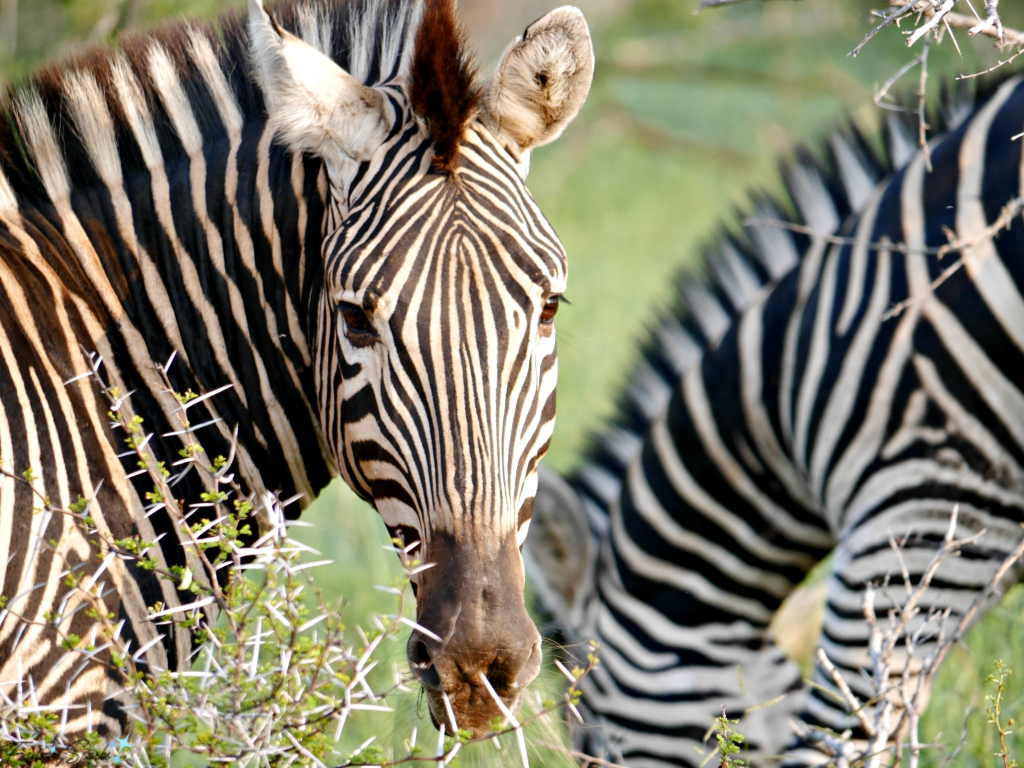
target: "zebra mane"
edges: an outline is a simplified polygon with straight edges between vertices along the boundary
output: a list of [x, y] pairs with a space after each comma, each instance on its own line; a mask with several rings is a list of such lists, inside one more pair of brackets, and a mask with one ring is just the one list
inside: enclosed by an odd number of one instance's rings
[[455, 15], [454, 0], [435, 0], [426, 4], [416, 40], [416, 54], [412, 65], [411, 106], [424, 120], [435, 144], [434, 163], [438, 169], [448, 171], [455, 167], [458, 156], [459, 141], [470, 118], [480, 101], [481, 93], [476, 84], [476, 69], [467, 54], [465, 34]]
[[[250, 59], [246, 15], [228, 11], [215, 25], [183, 20], [148, 33], [124, 36], [115, 47], [99, 47], [67, 62], [48, 66], [9, 91], [0, 111], [0, 212], [67, 198], [70, 190], [91, 188], [112, 173], [143, 171], [158, 150], [168, 165], [196, 150], [196, 144], [214, 142], [242, 131], [246, 123], [265, 120], [265, 106]], [[454, 157], [451, 136], [459, 137], [477, 101], [474, 72], [451, 0], [282, 0], [269, 9], [277, 23], [323, 53], [362, 82], [371, 85], [393, 78], [412, 79], [413, 103], [445, 157]], [[133, 122], [152, 114], [148, 146], [140, 146], [131, 138]], [[191, 107], [185, 126], [175, 107]]]
[[[614, 414], [604, 426], [590, 434], [582, 463], [566, 478], [584, 495], [593, 524], [603, 529], [606, 513], [617, 496], [627, 468], [639, 449], [649, 425], [664, 408], [680, 378], [701, 359], [704, 352], [715, 348], [724, 335], [760, 292], [797, 267], [812, 242], [808, 235], [763, 223], [775, 219], [835, 235], [852, 214], [858, 213], [877, 184], [905, 166], [918, 150], [915, 95], [904, 112], [888, 111], [880, 149], [872, 145], [851, 118], [831, 134], [817, 154], [805, 147], [797, 150], [792, 159], [780, 164], [787, 195], [781, 198], [758, 192], [750, 194], [748, 211], [736, 211], [746, 227], [724, 226], [702, 247], [698, 270], [681, 272], [676, 279], [677, 291], [671, 305], [648, 325], [638, 358], [618, 398]], [[938, 110], [928, 117], [929, 138], [957, 128], [1005, 79], [985, 83], [976, 93], [944, 85]]]

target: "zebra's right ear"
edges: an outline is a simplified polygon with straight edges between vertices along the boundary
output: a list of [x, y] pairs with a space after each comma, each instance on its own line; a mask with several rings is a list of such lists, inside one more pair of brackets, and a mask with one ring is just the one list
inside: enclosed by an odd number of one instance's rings
[[581, 11], [570, 5], [551, 12], [532, 24], [509, 45], [485, 89], [482, 104], [482, 118], [490, 130], [516, 156], [523, 156], [534, 147], [546, 144], [556, 139], [579, 112], [589, 92], [594, 72], [594, 55], [589, 29]]
[[249, 30], [251, 51], [258, 79], [266, 101], [269, 117], [280, 139], [291, 149], [318, 155], [330, 165], [340, 166], [347, 159], [359, 161], [369, 160], [386, 139], [391, 126], [383, 95], [374, 89], [364, 85], [321, 52], [280, 27], [263, 6], [262, 0], [249, 0]]

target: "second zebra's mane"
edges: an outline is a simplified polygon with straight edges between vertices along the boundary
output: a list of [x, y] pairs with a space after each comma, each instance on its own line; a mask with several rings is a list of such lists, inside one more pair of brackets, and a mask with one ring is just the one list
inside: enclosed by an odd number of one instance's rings
[[[265, 106], [252, 65], [245, 15], [233, 12], [223, 15], [217, 25], [186, 21], [122, 39], [116, 48], [98, 48], [64, 64], [51, 65], [9, 92], [0, 117], [0, 212], [68, 196], [71, 190], [94, 187], [108, 173], [143, 171], [157, 146], [167, 166], [195, 149], [194, 142], [206, 144], [239, 134], [247, 123], [265, 119]], [[268, 7], [278, 25], [324, 53], [364, 84], [372, 85], [398, 77], [411, 82], [411, 101], [436, 144], [439, 158], [449, 158], [477, 100], [474, 71], [451, 0], [284, 0]], [[132, 121], [147, 113], [152, 114], [152, 147], [139, 147], [132, 139]], [[187, 121], [201, 135], [181, 136], [181, 107], [189, 107]], [[138, 109], [124, 106], [136, 100]]]
[[[876, 185], [905, 166], [917, 151], [917, 124], [907, 116], [890, 112], [884, 128], [884, 151], [876, 150], [852, 121], [832, 134], [818, 155], [803, 147], [781, 169], [787, 194], [784, 198], [752, 193], [749, 210], [742, 217], [750, 220], [743, 229], [724, 227], [702, 250], [697, 273], [687, 270], [677, 277], [677, 291], [670, 307], [650, 323], [637, 360], [619, 396], [614, 415], [603, 428], [592, 433], [582, 463], [567, 478], [585, 496], [592, 524], [603, 529], [607, 512], [617, 496], [628, 465], [640, 447], [648, 427], [665, 406], [680, 378], [718, 343], [756, 296], [798, 266], [811, 245], [811, 236], [762, 222], [777, 220], [827, 234], [843, 234], [844, 223], [860, 211]], [[929, 138], [957, 128], [1006, 78], [997, 78], [972, 95], [948, 90], [937, 113], [929, 116]]]

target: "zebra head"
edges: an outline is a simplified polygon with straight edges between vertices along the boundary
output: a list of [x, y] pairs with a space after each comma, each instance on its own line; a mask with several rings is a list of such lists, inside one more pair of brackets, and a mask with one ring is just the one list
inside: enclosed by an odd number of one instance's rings
[[537, 21], [509, 46], [490, 78], [478, 86], [450, 0], [395, 0], [378, 10], [368, 3], [353, 10], [352, 46], [373, 46], [362, 72], [346, 72], [329, 57], [330, 41], [302, 40], [282, 30], [256, 0], [251, 0], [250, 29], [254, 59], [271, 118], [286, 145], [322, 158], [329, 188], [323, 252], [323, 288], [315, 319], [314, 360], [322, 425], [331, 457], [347, 483], [379, 511], [389, 529], [431, 567], [414, 576], [420, 628], [409, 638], [409, 662], [428, 694], [433, 719], [481, 734], [500, 713], [494, 693], [514, 710], [541, 666], [540, 637], [524, 604], [523, 547], [537, 487], [537, 465], [548, 446], [554, 423], [556, 366], [554, 318], [567, 279], [567, 259], [558, 239], [524, 185], [531, 149], [555, 139], [581, 108], [592, 80], [593, 54], [587, 25], [577, 8], [560, 8]]

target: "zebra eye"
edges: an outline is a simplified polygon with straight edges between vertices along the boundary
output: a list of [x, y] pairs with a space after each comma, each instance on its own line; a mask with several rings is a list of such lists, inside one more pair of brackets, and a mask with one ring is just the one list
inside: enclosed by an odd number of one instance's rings
[[347, 330], [364, 338], [373, 334], [373, 328], [364, 310], [357, 305], [346, 302], [341, 302], [338, 306], [338, 310], [344, 321]]
[[557, 312], [562, 299], [561, 295], [553, 295], [547, 299], [542, 310], [540, 318], [540, 322], [546, 325], [552, 323]]

